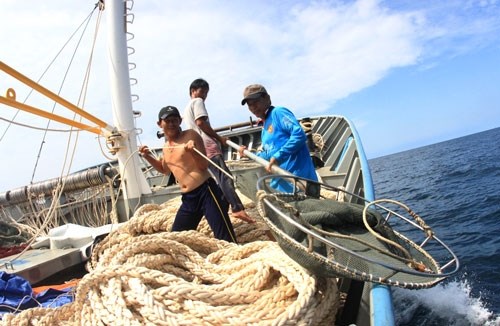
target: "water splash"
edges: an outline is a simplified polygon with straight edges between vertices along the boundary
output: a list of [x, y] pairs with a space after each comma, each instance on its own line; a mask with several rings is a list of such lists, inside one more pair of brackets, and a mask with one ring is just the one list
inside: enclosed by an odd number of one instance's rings
[[481, 297], [474, 297], [471, 292], [471, 287], [467, 279], [460, 281], [454, 281], [444, 284], [440, 284], [430, 289], [418, 290], [409, 290], [397, 288], [393, 288], [393, 295], [396, 314], [396, 325], [444, 325], [467, 326], [500, 326], [500, 315], [496, 315], [487, 308]]

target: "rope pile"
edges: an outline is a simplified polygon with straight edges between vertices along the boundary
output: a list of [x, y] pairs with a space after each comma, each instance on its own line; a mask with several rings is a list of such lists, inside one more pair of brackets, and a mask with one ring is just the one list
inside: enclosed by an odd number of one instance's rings
[[177, 198], [160, 205], [143, 205], [130, 221], [114, 232], [97, 245], [87, 265], [89, 273], [82, 278], [76, 288], [74, 302], [58, 308], [35, 308], [23, 311], [17, 315], [5, 315], [0, 325], [142, 325], [146, 324], [163, 325], [259, 325], [263, 324], [284, 325], [307, 325], [334, 324], [336, 312], [339, 307], [339, 294], [335, 279], [315, 277], [286, 255], [275, 242], [269, 241], [265, 233], [269, 231], [252, 205], [245, 203], [247, 212], [258, 221], [252, 225], [236, 219], [232, 220], [239, 244], [230, 243], [214, 238], [204, 218], [197, 231], [168, 232], [180, 203]]

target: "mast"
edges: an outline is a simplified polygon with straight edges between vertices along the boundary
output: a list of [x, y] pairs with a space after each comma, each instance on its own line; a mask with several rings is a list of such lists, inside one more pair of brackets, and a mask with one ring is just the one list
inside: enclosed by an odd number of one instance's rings
[[140, 168], [139, 161], [139, 157], [136, 152], [137, 148], [136, 132], [133, 117], [133, 113], [130, 84], [126, 32], [126, 24], [125, 20], [126, 10], [125, 2], [122, 0], [109, 0], [105, 2], [108, 13], [108, 30], [107, 34], [108, 42], [108, 50], [110, 63], [109, 67], [113, 114], [114, 124], [122, 137], [117, 140], [120, 148], [116, 154], [118, 159], [125, 202], [133, 208], [143, 194], [150, 194], [151, 190]]

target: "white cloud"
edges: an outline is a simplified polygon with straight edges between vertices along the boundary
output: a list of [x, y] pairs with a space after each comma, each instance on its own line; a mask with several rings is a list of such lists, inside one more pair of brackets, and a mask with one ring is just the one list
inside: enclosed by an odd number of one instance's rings
[[[325, 2], [283, 8], [257, 5], [258, 9], [251, 12], [241, 10], [212, 12], [211, 3], [201, 4], [195, 8], [174, 8], [178, 11], [159, 11], [153, 20], [148, 18], [145, 25], [137, 28], [136, 36], [141, 45], [154, 44], [154, 54], [146, 54], [152, 65], [140, 69], [150, 69], [149, 76], [156, 72], [155, 78], [164, 89], [174, 89], [184, 100], [179, 100], [181, 107], [186, 101], [187, 88], [191, 80], [198, 77], [205, 77], [212, 86], [209, 102], [213, 121], [217, 123], [217, 112], [237, 111], [233, 121], [241, 120], [247, 113], [237, 109], [243, 88], [249, 83], [260, 82], [267, 86], [275, 103], [290, 106], [300, 115], [310, 112], [317, 114], [327, 112], [337, 100], [375, 83], [387, 73], [390, 69], [415, 63], [421, 52], [418, 36], [417, 14], [394, 14], [381, 9], [377, 2], [363, 1], [357, 3], [335, 7]], [[141, 56], [142, 46], [138, 46], [138, 56]]]

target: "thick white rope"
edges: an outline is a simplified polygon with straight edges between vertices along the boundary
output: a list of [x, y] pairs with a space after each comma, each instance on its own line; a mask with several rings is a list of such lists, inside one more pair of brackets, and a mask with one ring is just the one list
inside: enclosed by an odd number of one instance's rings
[[4, 315], [0, 325], [122, 325], [270, 325], [313, 325], [334, 324], [340, 297], [335, 279], [313, 276], [285, 254], [274, 241], [264, 241], [267, 229], [250, 201], [245, 199], [247, 212], [259, 221], [251, 225], [233, 218], [234, 229], [241, 245], [214, 239], [204, 218], [197, 231], [168, 232], [181, 200], [177, 198], [162, 205], [149, 204], [141, 206], [132, 219], [101, 242], [94, 251], [88, 265], [90, 272], [81, 279], [76, 289], [74, 302], [55, 309], [35, 308], [26, 310], [16, 315], [10, 314]]

